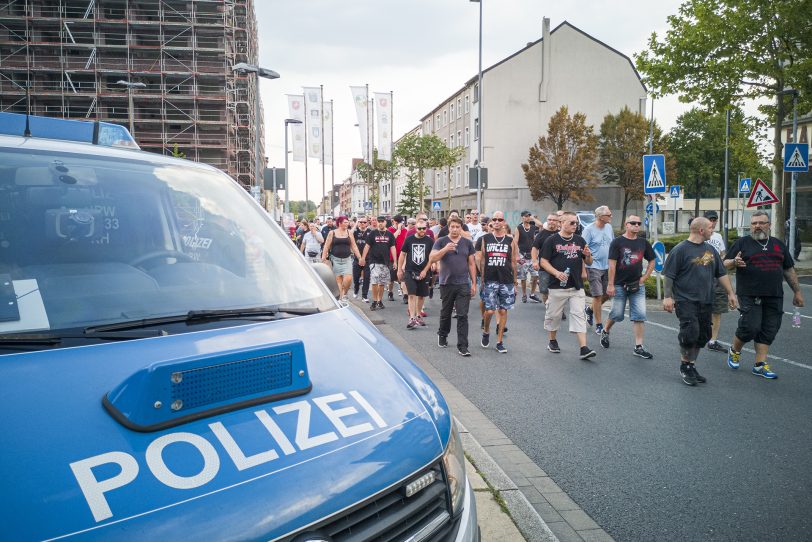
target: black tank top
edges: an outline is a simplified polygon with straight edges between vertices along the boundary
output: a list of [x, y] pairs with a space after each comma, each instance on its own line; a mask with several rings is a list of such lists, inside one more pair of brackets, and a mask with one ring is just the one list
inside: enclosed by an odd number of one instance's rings
[[337, 258], [348, 258], [351, 254], [351, 248], [349, 236], [344, 238], [338, 237], [334, 234], [332, 242], [330, 251], [331, 255]]
[[524, 224], [520, 224], [518, 227], [518, 237], [517, 241], [519, 252], [525, 255], [529, 254], [531, 252], [533, 240], [538, 232], [538, 226], [532, 225], [529, 230], [525, 230]]

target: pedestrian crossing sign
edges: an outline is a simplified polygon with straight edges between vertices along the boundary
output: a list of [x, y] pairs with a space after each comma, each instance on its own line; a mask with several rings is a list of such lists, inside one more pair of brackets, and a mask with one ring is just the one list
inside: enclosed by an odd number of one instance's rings
[[434, 201], [432, 204], [432, 209], [436, 211], [441, 210], [442, 208], [442, 202], [440, 201]]
[[752, 188], [752, 190], [747, 203], [748, 208], [774, 204], [779, 202], [779, 200], [775, 195], [760, 178], [758, 178]]
[[679, 198], [680, 196], [680, 185], [672, 185], [669, 190], [670, 190], [670, 197], [673, 198]]
[[785, 146], [784, 171], [787, 172], [806, 172], [809, 168], [809, 145], [805, 143], [787, 143]]
[[742, 178], [739, 182], [739, 193], [742, 194], [751, 192], [752, 181], [751, 178]]
[[643, 155], [644, 182], [644, 193], [649, 194], [662, 193], [666, 191], [666, 175], [664, 155], [660, 154], [654, 155]]

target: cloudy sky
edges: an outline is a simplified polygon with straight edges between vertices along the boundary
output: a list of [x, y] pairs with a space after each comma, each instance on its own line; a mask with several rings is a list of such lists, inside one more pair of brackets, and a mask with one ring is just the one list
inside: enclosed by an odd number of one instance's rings
[[[324, 85], [324, 100], [334, 99], [334, 154], [336, 183], [340, 183], [351, 171], [351, 158], [361, 156], [361, 146], [349, 86], [369, 84], [370, 93], [394, 91], [394, 138], [415, 127], [422, 117], [477, 73], [479, 4], [464, 0], [255, 0], [259, 34], [260, 65], [281, 73], [281, 79], [260, 83], [266, 124], [266, 151], [271, 166], [284, 166], [284, 120], [288, 114], [285, 94], [301, 94], [301, 87]], [[543, 16], [551, 18], [551, 29], [566, 21], [630, 57], [645, 48], [652, 30], [662, 36], [667, 28], [666, 16], [676, 13], [680, 0], [641, 1], [569, 0], [546, 2], [539, 0], [483, 0], [483, 70], [541, 37]], [[673, 126], [678, 115], [688, 108], [671, 96], [655, 102], [655, 119], [667, 129]], [[316, 202], [322, 193], [321, 165], [313, 158], [308, 162], [310, 199]], [[291, 199], [304, 199], [304, 166], [290, 161]], [[331, 185], [331, 171], [327, 165], [326, 184]]]

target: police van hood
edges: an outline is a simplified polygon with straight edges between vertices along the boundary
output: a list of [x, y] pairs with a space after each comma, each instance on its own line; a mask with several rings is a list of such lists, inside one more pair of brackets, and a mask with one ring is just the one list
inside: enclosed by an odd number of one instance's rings
[[[0, 499], [4, 504], [4, 532], [16, 539], [160, 539], [174, 534], [186, 539], [266, 540], [285, 535], [349, 507], [398, 482], [438, 458], [448, 440], [451, 420], [445, 401], [430, 380], [369, 324], [347, 307], [315, 315], [249, 325], [131, 341], [2, 356], [0, 386], [4, 403], [0, 415], [4, 446], [0, 447]], [[302, 341], [312, 390], [297, 396], [190, 421], [158, 431], [144, 432], [125, 427], [102, 406], [102, 398], [133, 374], [154, 363], [239, 351], [246, 354], [294, 338]]]

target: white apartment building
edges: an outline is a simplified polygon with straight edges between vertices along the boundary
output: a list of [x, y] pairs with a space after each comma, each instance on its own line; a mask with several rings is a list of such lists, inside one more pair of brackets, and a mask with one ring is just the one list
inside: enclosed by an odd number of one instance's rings
[[[542, 38], [483, 71], [482, 114], [482, 166], [488, 169], [488, 188], [483, 193], [482, 205], [484, 214], [503, 209], [510, 224], [520, 222], [519, 213], [526, 208], [542, 215], [556, 208], [550, 200], [532, 201], [520, 164], [527, 162], [529, 149], [541, 135], [546, 135], [550, 117], [566, 104], [570, 115], [581, 111], [597, 133], [605, 115], [618, 113], [624, 106], [644, 113], [646, 90], [629, 57], [592, 37], [565, 21], [550, 32], [549, 19], [545, 18], [542, 25]], [[437, 135], [451, 147], [463, 146], [466, 151], [461, 161], [452, 167], [432, 172], [425, 179], [434, 191], [432, 202], [440, 201], [440, 216], [447, 214], [450, 209], [469, 210], [476, 206], [476, 192], [469, 189], [469, 170], [478, 158], [477, 147], [480, 132], [478, 79], [476, 75], [420, 120], [423, 133]], [[621, 190], [613, 184], [599, 186], [591, 192], [595, 200], [578, 206], [589, 209], [605, 203], [615, 210], [622, 207]]]

